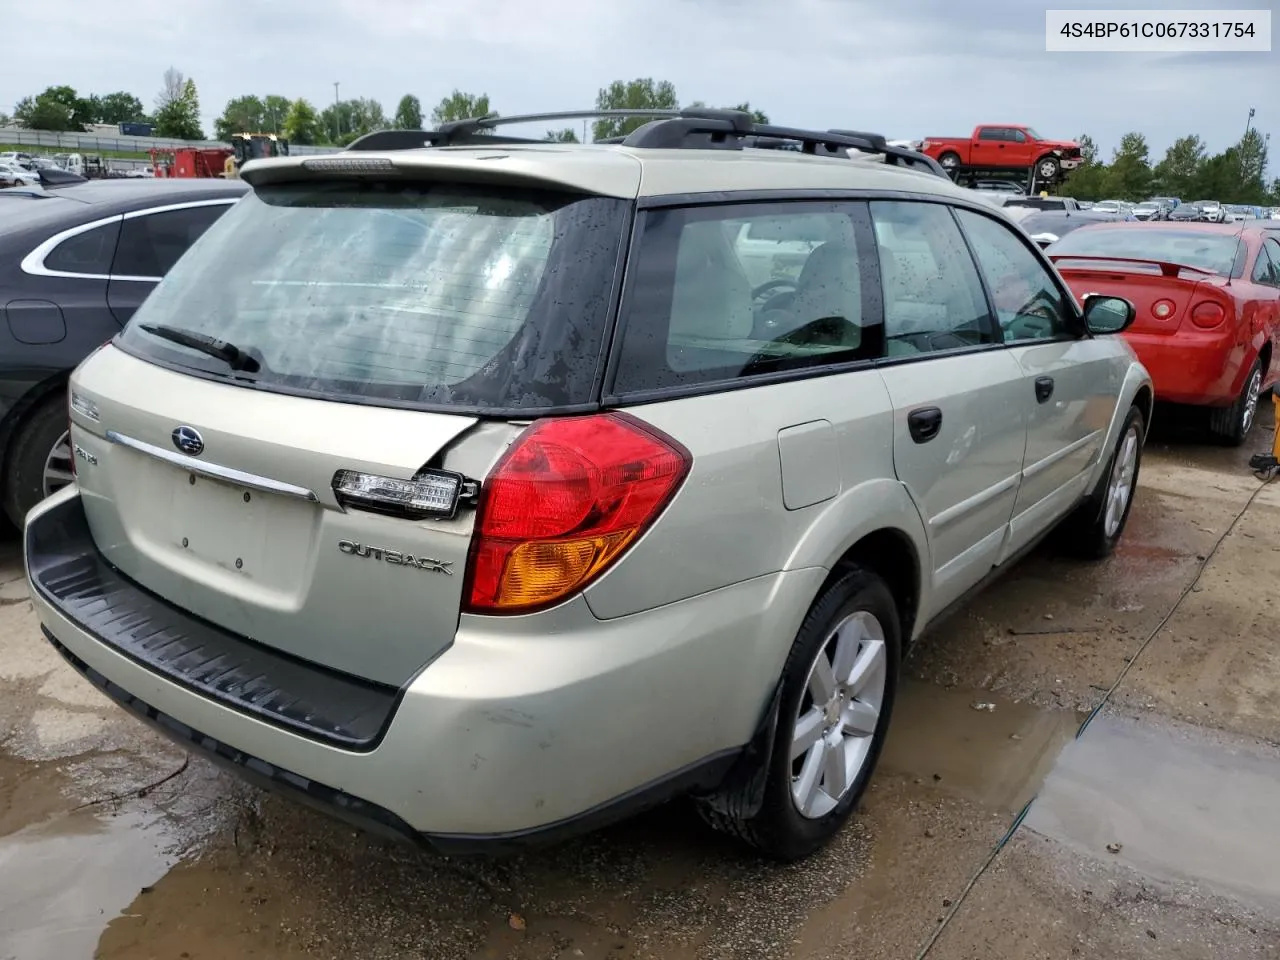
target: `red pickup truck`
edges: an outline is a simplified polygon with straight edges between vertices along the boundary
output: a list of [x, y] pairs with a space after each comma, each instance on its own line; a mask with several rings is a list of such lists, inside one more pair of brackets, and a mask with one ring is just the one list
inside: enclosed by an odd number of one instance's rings
[[1079, 166], [1083, 161], [1078, 143], [1070, 141], [1046, 140], [1029, 126], [1009, 125], [977, 125], [969, 138], [929, 137], [922, 141], [921, 151], [934, 158], [950, 173], [977, 170], [1023, 169], [1034, 168], [1038, 181], [1056, 182], [1063, 173]]

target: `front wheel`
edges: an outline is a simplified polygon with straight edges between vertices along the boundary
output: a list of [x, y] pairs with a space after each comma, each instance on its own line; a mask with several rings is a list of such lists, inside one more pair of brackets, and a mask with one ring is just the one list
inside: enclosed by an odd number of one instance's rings
[[961, 164], [961, 159], [959, 155], [953, 152], [945, 152], [939, 156], [938, 161], [945, 171], [954, 177]]
[[866, 788], [883, 745], [893, 705], [901, 650], [901, 630], [895, 601], [885, 581], [868, 570], [852, 568], [824, 590], [811, 607], [795, 639], [784, 668], [776, 731], [771, 753], [759, 759], [764, 779], [763, 799], [757, 812], [746, 817], [724, 812], [741, 808], [730, 798], [710, 798], [699, 805], [703, 816], [713, 827], [740, 838], [771, 858], [783, 861], [799, 860], [823, 847], [846, 822]]
[[1060, 166], [1059, 161], [1055, 158], [1050, 156], [1041, 158], [1037, 163], [1037, 178], [1044, 181], [1056, 182], [1060, 171]]
[[1241, 446], [1250, 432], [1256, 419], [1257, 408], [1262, 392], [1263, 370], [1260, 356], [1254, 362], [1245, 380], [1240, 394], [1233, 404], [1224, 408], [1214, 409], [1210, 415], [1210, 430], [1229, 446]]

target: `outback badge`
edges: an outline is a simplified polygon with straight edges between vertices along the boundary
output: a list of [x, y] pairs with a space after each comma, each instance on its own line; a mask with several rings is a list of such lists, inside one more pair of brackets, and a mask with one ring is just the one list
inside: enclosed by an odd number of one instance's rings
[[430, 572], [440, 572], [452, 576], [452, 561], [442, 561], [393, 550], [384, 547], [372, 546], [345, 539], [338, 542], [338, 547], [341, 552], [348, 555], [379, 560], [395, 565], [410, 566]]

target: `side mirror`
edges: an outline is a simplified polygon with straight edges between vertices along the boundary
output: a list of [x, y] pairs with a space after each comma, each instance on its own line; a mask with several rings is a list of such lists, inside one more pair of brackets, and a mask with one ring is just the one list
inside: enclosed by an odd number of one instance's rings
[[1100, 294], [1088, 294], [1083, 298], [1084, 318], [1088, 331], [1095, 335], [1104, 335], [1120, 333], [1131, 325], [1137, 315], [1133, 303], [1123, 298]]

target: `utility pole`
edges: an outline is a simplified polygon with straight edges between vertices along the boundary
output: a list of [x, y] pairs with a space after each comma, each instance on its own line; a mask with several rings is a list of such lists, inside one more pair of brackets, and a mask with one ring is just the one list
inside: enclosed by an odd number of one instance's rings
[[1251, 107], [1249, 110], [1245, 133], [1246, 139], [1250, 131], [1252, 120], [1255, 115], [1255, 108]]
[[340, 100], [339, 102], [339, 82], [334, 82], [335, 96], [335, 145], [340, 141], [341, 133]]

